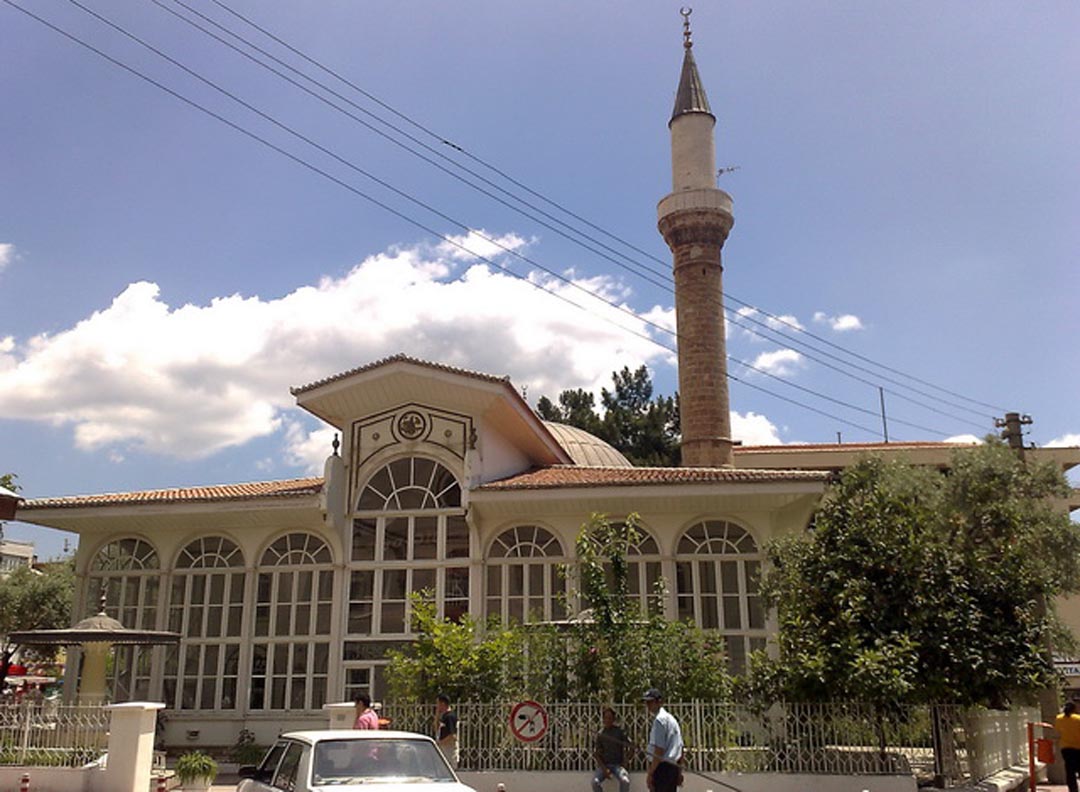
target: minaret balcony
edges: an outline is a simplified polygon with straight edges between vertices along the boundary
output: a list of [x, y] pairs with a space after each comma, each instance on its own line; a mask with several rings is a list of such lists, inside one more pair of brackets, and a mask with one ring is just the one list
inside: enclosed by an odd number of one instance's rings
[[731, 196], [722, 190], [715, 188], [698, 188], [671, 193], [661, 200], [658, 205], [658, 219], [662, 219], [666, 216], [678, 212], [692, 210], [716, 211], [733, 217], [733, 202]]

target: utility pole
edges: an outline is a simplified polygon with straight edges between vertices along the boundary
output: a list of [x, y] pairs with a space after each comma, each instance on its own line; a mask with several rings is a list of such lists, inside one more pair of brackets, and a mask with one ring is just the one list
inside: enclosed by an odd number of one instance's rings
[[1001, 438], [1006, 441], [1011, 449], [1016, 450], [1022, 460], [1024, 456], [1023, 426], [1031, 425], [1033, 421], [1030, 415], [1022, 414], [1015, 412], [1008, 412], [1003, 419], [995, 419], [995, 427], [1002, 429]]
[[[1033, 421], [1030, 415], [1007, 411], [1004, 418], [995, 418], [995, 427], [1001, 429], [1001, 437], [1023, 462], [1025, 461], [1025, 446], [1023, 436], [1023, 427], [1031, 425]], [[1049, 687], [1038, 692], [1041, 719], [1045, 722], [1052, 722], [1059, 709], [1059, 695], [1056, 688]], [[1048, 779], [1053, 783], [1061, 783], [1065, 780], [1062, 767], [1051, 764], [1047, 766]], [[1047, 635], [1042, 648], [1044, 659], [1051, 665], [1054, 661], [1054, 648], [1051, 638]], [[1039, 596], [1035, 604], [1041, 617], [1045, 617], [1049, 606], [1043, 596]]]

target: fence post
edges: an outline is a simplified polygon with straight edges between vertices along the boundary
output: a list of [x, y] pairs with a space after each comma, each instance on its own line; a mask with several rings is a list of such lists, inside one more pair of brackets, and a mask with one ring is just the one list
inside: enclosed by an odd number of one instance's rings
[[163, 703], [133, 702], [108, 706], [110, 721], [108, 759], [105, 774], [106, 787], [111, 790], [144, 790], [149, 789], [153, 758], [153, 742], [155, 731], [157, 711], [166, 707]]

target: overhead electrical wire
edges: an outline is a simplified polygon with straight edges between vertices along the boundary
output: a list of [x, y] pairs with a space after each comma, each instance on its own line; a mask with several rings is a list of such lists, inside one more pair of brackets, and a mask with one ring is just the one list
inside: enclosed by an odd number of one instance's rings
[[[313, 58], [221, 0], [210, 0], [217, 6], [277, 43], [301, 59], [334, 78], [413, 127], [505, 179], [510, 183], [618, 243], [666, 267], [668, 262], [606, 230], [518, 180], [498, 167], [474, 155], [463, 147], [451, 141], [380, 99], [338, 72]], [[726, 292], [725, 297], [742, 306], [752, 309], [792, 330], [871, 365], [951, 396], [991, 410], [1004, 412], [1005, 408], [972, 398], [874, 360], [814, 333], [801, 326]], [[253, 43], [202, 14], [179, 0], [172, 0], [221, 29], [328, 91], [333, 90], [259, 48]], [[971, 411], [983, 417], [982, 413], [916, 389], [905, 383], [882, 377], [886, 381], [957, 408]], [[369, 115], [414, 141], [419, 142], [415, 137], [364, 109]], [[443, 155], [446, 160], [476, 176], [480, 175]], [[839, 359], [843, 364], [865, 371], [863, 367]], [[490, 182], [486, 182], [507, 195], [511, 194]], [[904, 398], [902, 394], [889, 390], [891, 394]], [[660, 276], [671, 278], [666, 272], [659, 272]], [[935, 409], [914, 401], [926, 409]], [[781, 336], [790, 337], [781, 331]], [[874, 376], [882, 376], [869, 371]], [[955, 418], [947, 413], [940, 413]]]
[[[670, 275], [665, 272], [660, 272], [625, 257], [625, 262], [608, 254], [621, 255], [618, 251], [589, 235], [579, 231], [532, 204], [517, 197], [500, 186], [427, 145], [399, 127], [388, 122], [329, 87], [305, 74], [234, 31], [229, 29], [181, 0], [171, 0], [174, 4], [179, 6], [309, 82], [397, 132], [424, 149], [471, 174], [493, 188], [507, 195], [559, 225], [601, 247], [606, 253], [593, 247], [527, 212], [503, 199], [405, 144], [319, 94], [214, 33], [195, 21], [166, 6], [163, 0], [151, 0], [160, 8], [281, 78], [334, 109], [346, 115], [371, 131], [483, 194], [568, 239], [578, 245], [664, 290], [673, 294]], [[799, 352], [807, 358], [843, 375], [874, 388], [881, 386], [877, 383], [829, 363], [806, 351], [807, 346], [819, 353], [836, 360], [840, 363], [857, 369], [861, 368], [830, 353], [818, 350], [802, 342], [795, 342]], [[744, 323], [749, 322], [776, 333], [783, 339], [780, 343], [791, 345], [790, 339], [782, 332], [764, 322], [734, 311], [729, 311], [729, 321], [750, 333], [771, 340], [775, 340]], [[939, 415], [953, 419], [981, 430], [985, 427], [970, 420], [945, 411], [890, 388], [885, 390], [891, 395]], [[928, 398], [940, 400], [940, 398], [911, 387], [905, 383], [873, 374], [900, 387], [909, 389]], [[269, 32], [265, 33], [290, 50], [310, 61], [312, 60]], [[627, 264], [653, 272], [666, 280], [661, 283], [639, 270], [629, 268]], [[371, 96], [349, 81], [345, 82], [366, 96]], [[781, 317], [775, 317], [776, 321], [795, 327]], [[223, 3], [214, 0], [218, 6], [228, 9]], [[971, 410], [961, 405], [951, 405], [964, 410]], [[855, 408], [875, 415], [875, 411]], [[925, 426], [913, 425], [918, 428], [928, 431]], [[252, 23], [240, 14], [241, 19]], [[780, 380], [790, 385], [790, 380]], [[390, 107], [384, 103], [379, 102], [381, 106]], [[659, 261], [643, 251], [639, 251]], [[264, 32], [262, 28], [254, 26]]]
[[[495, 260], [471, 250], [460, 242], [430, 227], [357, 188], [316, 165], [249, 130], [112, 56], [95, 46], [22, 6], [13, 0], [0, 0], [6, 4], [122, 69], [184, 103], [359, 196], [388, 212], [476, 258], [498, 268], [502, 271], [581, 310], [589, 310], [581, 305], [512, 270]], [[728, 373], [732, 380], [875, 436], [881, 432], [745, 381]], [[671, 335], [675, 333], [636, 314], [531, 261], [535, 266], [617, 310], [630, 313], [637, 321], [651, 325]], [[645, 334], [615, 323], [609, 318], [597, 316], [602, 320], [670, 352], [678, 350]], [[119, 30], [119, 26], [88, 10], [91, 14]], [[68, 0], [81, 8], [85, 8], [75, 0]], [[181, 67], [194, 76], [198, 75], [185, 67]], [[821, 398], [830, 398], [805, 389]], [[124, 32], [134, 40], [139, 40], [134, 35]], [[276, 125], [289, 128], [273, 120]], [[939, 431], [918, 427], [928, 431]]]

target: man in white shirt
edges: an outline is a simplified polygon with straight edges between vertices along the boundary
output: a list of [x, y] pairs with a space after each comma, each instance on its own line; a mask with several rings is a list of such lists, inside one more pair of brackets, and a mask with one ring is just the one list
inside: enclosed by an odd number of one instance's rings
[[647, 749], [649, 764], [647, 772], [647, 786], [653, 792], [676, 792], [680, 781], [683, 744], [680, 727], [675, 718], [662, 707], [662, 693], [658, 690], [652, 687], [644, 694], [643, 699], [650, 714], [654, 716]]

